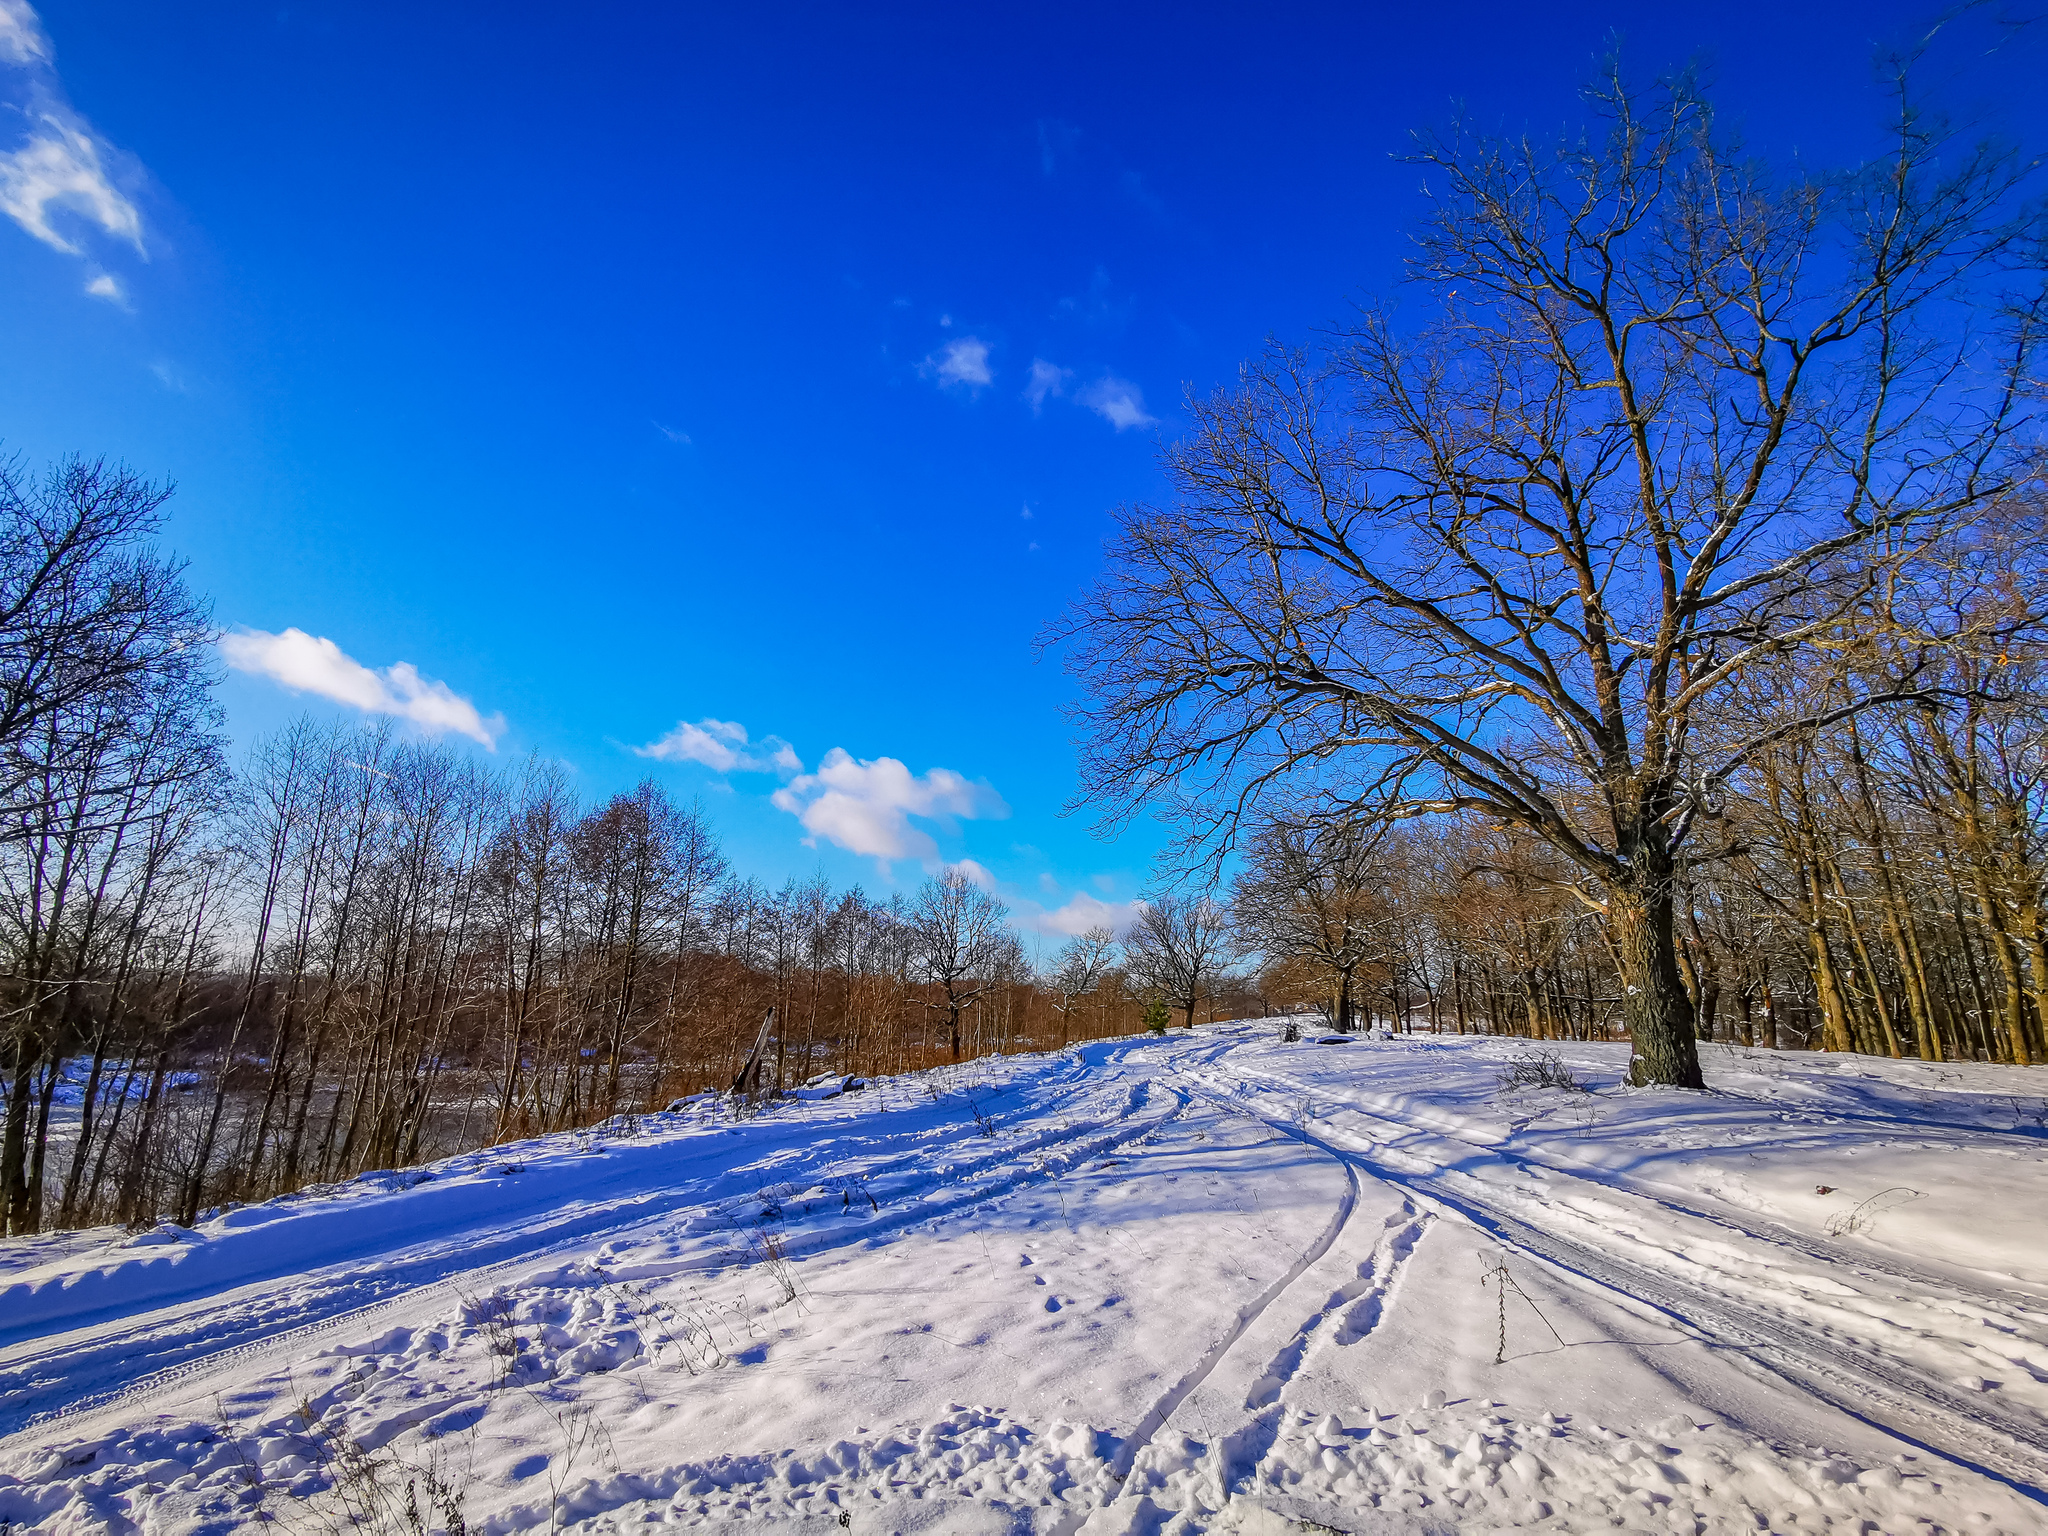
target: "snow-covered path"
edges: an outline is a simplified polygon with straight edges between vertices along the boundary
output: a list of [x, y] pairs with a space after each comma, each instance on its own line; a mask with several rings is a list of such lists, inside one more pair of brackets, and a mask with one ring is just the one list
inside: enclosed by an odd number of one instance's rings
[[1288, 1529], [1290, 1517], [1344, 1530], [1646, 1529], [2041, 1530], [2048, 1512], [2048, 1081], [2026, 1071], [1712, 1049], [1709, 1095], [1621, 1087], [1625, 1047], [1550, 1047], [1588, 1089], [1506, 1087], [1500, 1074], [1527, 1042], [1432, 1038], [1284, 1044], [1271, 1024], [1242, 1024], [992, 1062], [783, 1105], [740, 1123], [709, 1102], [602, 1137], [559, 1136], [214, 1217], [194, 1232], [0, 1254], [0, 1517], [47, 1530], [218, 1531], [268, 1518], [311, 1529], [454, 1499], [472, 1531], [697, 1523], [889, 1530], [1170, 1531]]

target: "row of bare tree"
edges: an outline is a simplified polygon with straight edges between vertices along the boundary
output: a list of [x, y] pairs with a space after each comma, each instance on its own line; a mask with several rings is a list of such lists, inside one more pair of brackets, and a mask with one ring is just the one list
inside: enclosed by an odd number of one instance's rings
[[[0, 860], [10, 890], [8, 1076], [9, 1230], [167, 1216], [189, 1223], [203, 1210], [533, 1133], [584, 1126], [732, 1081], [774, 1009], [760, 1084], [769, 1093], [824, 1073], [881, 1073], [1134, 1031], [1146, 998], [1170, 990], [1190, 1014], [1215, 1000], [1224, 954], [1209, 906], [1164, 901], [1150, 917], [1166, 942], [1122, 950], [1104, 933], [1071, 945], [1057, 978], [1040, 983], [996, 896], [958, 872], [880, 901], [814, 877], [770, 890], [731, 872], [699, 807], [676, 804], [652, 781], [594, 807], [578, 806], [559, 767], [538, 760], [495, 774], [464, 750], [398, 738], [388, 726], [327, 727], [305, 719], [258, 745], [238, 772], [226, 767], [197, 650], [175, 693], [138, 695], [90, 753], [75, 744], [47, 765]], [[1174, 968], [1190, 920], [1199, 941], [1191, 967]]]
[[[2048, 1062], [2048, 720], [2029, 677], [2004, 677], [1996, 695], [1868, 712], [1830, 732], [1793, 735], [1759, 756], [1731, 784], [1704, 838], [1674, 870], [1676, 961], [1699, 1041], [2024, 1065]], [[1319, 820], [1268, 821], [1250, 841], [1234, 891], [1233, 913], [1244, 942], [1267, 958], [1260, 991], [1267, 1001], [1313, 1003], [1341, 1030], [1375, 1019], [1400, 1027], [1506, 1032], [1553, 1039], [1625, 1038], [1624, 972], [1596, 889], [1546, 844], [1516, 829], [1470, 819], [1433, 828]]]

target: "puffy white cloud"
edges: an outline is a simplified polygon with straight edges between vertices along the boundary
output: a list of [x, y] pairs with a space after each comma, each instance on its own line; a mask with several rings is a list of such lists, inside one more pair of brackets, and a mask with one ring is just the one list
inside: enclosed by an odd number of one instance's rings
[[1009, 809], [993, 788], [941, 767], [916, 776], [901, 761], [886, 757], [860, 761], [838, 747], [826, 754], [816, 773], [801, 775], [772, 795], [773, 805], [798, 817], [811, 842], [821, 839], [847, 850], [886, 862], [908, 857], [932, 864], [939, 854], [933, 837], [909, 819], [1003, 818]]
[[47, 65], [52, 61], [53, 53], [46, 34], [42, 31], [37, 13], [23, 0], [0, 0], [0, 62], [22, 65]]
[[85, 292], [89, 295], [102, 298], [119, 305], [125, 302], [125, 293], [119, 281], [110, 274], [102, 273], [90, 280], [85, 287]]
[[1135, 384], [1112, 375], [1091, 384], [1077, 395], [1078, 401], [1108, 421], [1119, 431], [1157, 425], [1159, 420], [1146, 412], [1141, 391]]
[[943, 386], [958, 386], [977, 389], [993, 382], [993, 372], [989, 364], [990, 346], [977, 337], [967, 336], [950, 341], [936, 353], [926, 359], [924, 366]]
[[1065, 905], [1049, 910], [1035, 902], [1025, 901], [1017, 904], [1012, 919], [1015, 925], [1028, 931], [1052, 937], [1072, 937], [1097, 927], [1108, 928], [1120, 936], [1131, 926], [1143, 906], [1143, 902], [1107, 902], [1084, 892], [1076, 894]]
[[998, 882], [993, 872], [972, 858], [964, 858], [958, 861], [947, 863], [944, 867], [945, 872], [961, 874], [973, 884], [992, 893], [997, 890]]
[[436, 736], [452, 732], [471, 738], [491, 751], [506, 728], [502, 714], [484, 718], [471, 701], [457, 694], [443, 682], [425, 679], [411, 663], [399, 662], [379, 673], [355, 661], [330, 639], [312, 636], [294, 627], [277, 634], [252, 629], [226, 635], [218, 642], [224, 659], [238, 671], [267, 677], [293, 691], [316, 694], [367, 712], [397, 716]]
[[1060, 367], [1041, 358], [1033, 357], [1023, 395], [1034, 414], [1039, 414], [1047, 397], [1062, 395], [1066, 382], [1072, 375], [1072, 370]]
[[113, 186], [103, 166], [98, 142], [78, 125], [46, 111], [22, 148], [0, 155], [0, 208], [30, 234], [61, 251], [79, 255], [80, 249], [49, 222], [53, 208], [68, 208], [142, 251], [141, 219], [133, 204]]
[[662, 761], [691, 761], [721, 772], [761, 772], [800, 773], [803, 765], [791, 746], [773, 735], [751, 745], [746, 727], [738, 723], [708, 718], [695, 723], [680, 722], [657, 741], [632, 749], [637, 755]]

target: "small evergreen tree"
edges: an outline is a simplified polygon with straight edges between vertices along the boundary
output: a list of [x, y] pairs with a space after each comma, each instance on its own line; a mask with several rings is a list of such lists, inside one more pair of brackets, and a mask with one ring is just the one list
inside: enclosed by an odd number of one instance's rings
[[1142, 1019], [1147, 1030], [1155, 1034], [1164, 1034], [1170, 1019], [1170, 1012], [1167, 1004], [1163, 998], [1155, 997], [1147, 1003]]

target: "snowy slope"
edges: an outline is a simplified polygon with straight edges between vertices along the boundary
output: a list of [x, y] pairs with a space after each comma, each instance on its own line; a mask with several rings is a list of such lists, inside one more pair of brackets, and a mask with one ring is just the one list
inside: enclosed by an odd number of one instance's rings
[[408, 1498], [429, 1528], [615, 1530], [662, 1523], [864, 1531], [1524, 1530], [2048, 1530], [2048, 1079], [2030, 1071], [1712, 1049], [1707, 1095], [1623, 1087], [1623, 1046], [1554, 1047], [1587, 1088], [1502, 1086], [1525, 1042], [1420, 1037], [1321, 1044], [1248, 1023], [989, 1063], [781, 1105], [744, 1122], [709, 1100], [602, 1136], [557, 1136], [217, 1216], [198, 1228], [24, 1250], [0, 1272], [0, 1520], [53, 1531], [405, 1528]]

